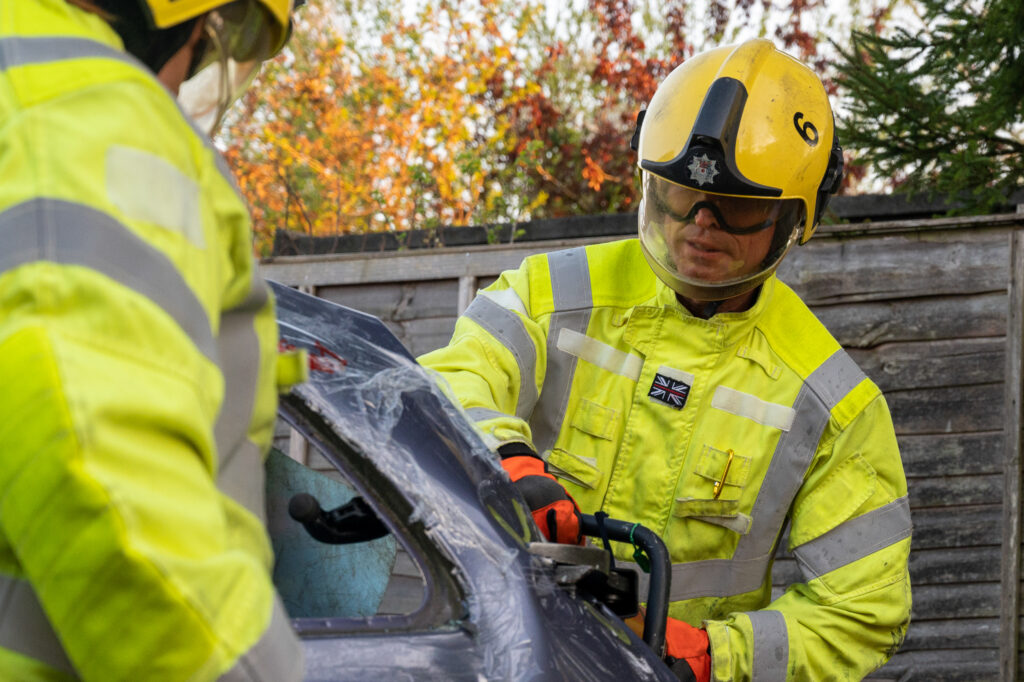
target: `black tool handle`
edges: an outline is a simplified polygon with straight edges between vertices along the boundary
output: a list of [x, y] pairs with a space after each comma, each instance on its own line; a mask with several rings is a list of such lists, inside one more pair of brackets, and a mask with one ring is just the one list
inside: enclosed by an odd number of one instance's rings
[[318, 541], [329, 544], [346, 544], [370, 541], [387, 535], [389, 531], [366, 502], [360, 497], [356, 497], [335, 509], [327, 511], [323, 510], [315, 497], [307, 493], [299, 493], [290, 498], [288, 511], [291, 517], [302, 524], [310, 535]]
[[[605, 518], [602, 523], [609, 540], [634, 544], [640, 547], [646, 554], [650, 560], [651, 565], [647, 606], [644, 621], [643, 640], [659, 655], [663, 655], [664, 651], [672, 566], [667, 548], [659, 536], [642, 525], [614, 519]], [[581, 533], [591, 537], [601, 537], [601, 526], [595, 516], [582, 514]]]

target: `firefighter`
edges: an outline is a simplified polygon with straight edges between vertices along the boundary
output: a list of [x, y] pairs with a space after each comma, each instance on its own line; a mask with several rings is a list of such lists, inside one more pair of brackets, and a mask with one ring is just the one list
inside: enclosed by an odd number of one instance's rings
[[174, 98], [184, 79], [208, 65], [215, 70], [215, 120], [260, 62], [278, 52], [289, 35], [291, 0], [21, 0], [0, 3], [0, 386], [0, 678], [7, 680], [298, 680], [302, 674], [302, 651], [271, 582], [271, 548], [263, 523], [263, 457], [272, 437], [278, 383], [301, 377], [300, 362], [277, 361], [274, 303], [253, 262], [248, 211], [222, 159]]
[[[762, 39], [700, 53], [679, 66], [661, 84], [639, 122], [636, 136], [643, 196], [639, 212], [639, 238], [533, 256], [480, 292], [458, 321], [450, 344], [420, 359], [445, 377], [468, 414], [494, 443], [505, 467], [549, 540], [579, 542], [578, 510], [639, 522], [664, 538], [673, 561], [666, 659], [683, 680], [856, 679], [885, 663], [902, 641], [909, 621], [910, 591], [907, 567], [911, 530], [906, 484], [889, 411], [882, 395], [789, 287], [773, 273], [790, 248], [810, 238], [842, 176], [842, 157], [826, 92], [815, 73]], [[785, 525], [803, 578], [773, 599], [771, 565]], [[632, 559], [632, 547], [616, 546], [619, 561]]]

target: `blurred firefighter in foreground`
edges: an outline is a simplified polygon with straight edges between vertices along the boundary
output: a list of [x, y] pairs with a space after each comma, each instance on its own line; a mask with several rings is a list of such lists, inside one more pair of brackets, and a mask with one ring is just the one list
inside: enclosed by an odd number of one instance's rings
[[[302, 376], [299, 364], [277, 361], [274, 304], [252, 261], [249, 214], [222, 159], [206, 136], [264, 59], [273, 56], [289, 37], [292, 0], [5, 0], [0, 5], [0, 285], [0, 476], [0, 678], [7, 680], [298, 680], [302, 674], [302, 651], [270, 582], [271, 547], [263, 526], [263, 457], [273, 434], [277, 385]], [[202, 82], [180, 104], [175, 98], [184, 81], [198, 73]]]
[[[480, 293], [458, 321], [451, 344], [420, 359], [445, 377], [471, 418], [495, 440], [502, 463], [526, 500], [540, 529], [553, 541], [579, 543], [578, 509], [640, 522], [663, 537], [674, 561], [666, 659], [682, 679], [714, 680], [860, 678], [887, 661], [902, 641], [909, 621], [910, 589], [907, 567], [911, 529], [906, 483], [889, 411], [882, 395], [798, 297], [773, 273], [791, 247], [809, 240], [842, 176], [842, 157], [826, 92], [816, 74], [763, 39], [698, 54], [670, 73], [639, 120], [634, 145], [638, 152], [643, 195], [637, 238], [530, 257]], [[786, 525], [803, 580], [772, 599], [771, 563]], [[618, 546], [618, 559], [631, 560], [632, 547]]]

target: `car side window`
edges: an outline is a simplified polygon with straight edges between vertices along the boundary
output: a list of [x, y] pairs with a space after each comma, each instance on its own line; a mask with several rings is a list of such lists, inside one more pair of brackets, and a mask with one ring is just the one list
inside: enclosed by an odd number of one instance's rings
[[378, 616], [397, 616], [416, 613], [426, 601], [427, 584], [417, 564], [401, 542], [401, 530], [385, 525], [386, 534], [371, 540], [341, 544], [327, 544], [312, 537], [303, 525], [290, 516], [288, 506], [294, 496], [303, 493], [312, 495], [326, 512], [349, 503], [349, 508], [359, 504], [357, 490], [347, 478], [299, 434], [279, 421], [275, 442], [266, 464], [266, 496], [267, 524], [275, 555], [274, 582], [290, 616], [296, 618], [368, 619]]

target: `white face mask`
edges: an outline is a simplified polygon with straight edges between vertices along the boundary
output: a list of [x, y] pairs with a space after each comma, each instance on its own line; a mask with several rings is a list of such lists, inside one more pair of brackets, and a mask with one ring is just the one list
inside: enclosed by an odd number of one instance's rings
[[183, 83], [179, 89], [178, 100], [184, 110], [195, 122], [199, 128], [212, 137], [219, 127], [226, 112], [238, 97], [242, 95], [258, 72], [260, 62], [254, 61], [239, 63], [231, 59], [222, 59], [209, 64]]
[[205, 17], [203, 41], [194, 49], [199, 51], [196, 70], [179, 88], [178, 100], [185, 111], [203, 131], [210, 135], [216, 131], [229, 107], [250, 85], [262, 62], [276, 51], [271, 33], [272, 22], [260, 3], [249, 0], [239, 0], [207, 13]]

